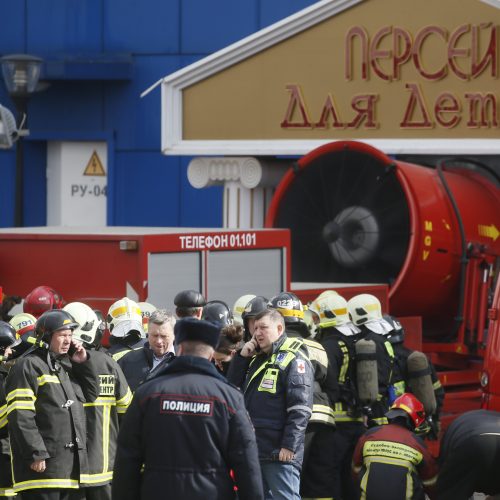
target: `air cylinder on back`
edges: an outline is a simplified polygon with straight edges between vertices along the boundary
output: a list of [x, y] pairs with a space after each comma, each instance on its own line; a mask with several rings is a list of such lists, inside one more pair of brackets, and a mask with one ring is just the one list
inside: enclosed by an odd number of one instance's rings
[[435, 413], [437, 406], [436, 400], [431, 377], [431, 371], [428, 359], [424, 353], [415, 350], [408, 358], [407, 362], [409, 379], [408, 383], [412, 392], [422, 403], [427, 415], [431, 415]]
[[358, 394], [360, 401], [363, 405], [369, 405], [377, 400], [378, 392], [378, 377], [376, 351], [376, 346], [374, 341], [370, 340], [359, 340], [356, 344], [355, 348], [356, 352], [356, 361], [357, 383]]

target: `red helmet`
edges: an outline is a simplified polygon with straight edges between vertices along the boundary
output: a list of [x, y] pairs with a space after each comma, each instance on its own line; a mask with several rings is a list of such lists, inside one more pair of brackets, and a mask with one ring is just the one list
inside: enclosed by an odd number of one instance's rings
[[409, 416], [415, 428], [418, 428], [425, 420], [425, 413], [423, 404], [411, 393], [404, 393], [395, 400], [389, 411], [386, 415], [388, 419], [394, 418], [406, 414]]
[[26, 297], [23, 304], [23, 311], [26, 313], [31, 314], [37, 318], [41, 316], [46, 311], [54, 309], [60, 309], [63, 307], [64, 303], [61, 295], [53, 289], [47, 286], [39, 286], [30, 292]]

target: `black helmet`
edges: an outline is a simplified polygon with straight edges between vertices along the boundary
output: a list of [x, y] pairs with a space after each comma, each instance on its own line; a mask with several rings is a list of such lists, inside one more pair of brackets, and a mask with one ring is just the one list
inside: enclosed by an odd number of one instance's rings
[[66, 311], [59, 309], [51, 310], [44, 312], [37, 321], [35, 328], [35, 335], [38, 340], [50, 341], [52, 334], [59, 330], [68, 329], [74, 330], [80, 326], [71, 315], [71, 314]]
[[393, 316], [387, 315], [383, 315], [383, 319], [392, 327], [392, 331], [387, 334], [387, 338], [391, 344], [398, 344], [404, 342], [405, 332], [403, 327], [399, 320]]
[[233, 324], [233, 316], [231, 310], [225, 302], [218, 300], [214, 300], [206, 303], [206, 304], [203, 308], [202, 317], [201, 319], [217, 324], [223, 327]]
[[11, 347], [18, 345], [22, 340], [16, 336], [16, 331], [13, 326], [6, 322], [0, 320], [0, 354], [4, 353], [6, 348]]
[[269, 307], [278, 310], [284, 318], [286, 324], [304, 322], [304, 313], [303, 306], [299, 298], [294, 294], [290, 292], [282, 292], [272, 298], [269, 302]]
[[268, 309], [269, 300], [262, 296], [257, 296], [252, 299], [246, 304], [242, 313], [241, 314], [245, 330], [248, 334], [248, 319], [254, 317], [261, 312]]

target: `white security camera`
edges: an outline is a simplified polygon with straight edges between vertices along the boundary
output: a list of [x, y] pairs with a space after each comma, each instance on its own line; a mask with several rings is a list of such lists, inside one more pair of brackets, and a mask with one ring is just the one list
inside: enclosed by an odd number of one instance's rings
[[14, 116], [11, 111], [1, 105], [0, 106], [0, 149], [6, 149], [11, 148], [13, 144], [19, 137], [19, 133]]

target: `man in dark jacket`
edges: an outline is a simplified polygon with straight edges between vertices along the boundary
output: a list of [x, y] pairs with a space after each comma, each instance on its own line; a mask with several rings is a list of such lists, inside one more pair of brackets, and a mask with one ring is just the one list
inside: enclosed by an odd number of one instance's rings
[[238, 487], [238, 500], [259, 500], [263, 498], [261, 477], [254, 432], [240, 392], [229, 384], [210, 361], [219, 338], [219, 328], [212, 323], [187, 317], [175, 324], [175, 334], [178, 347], [178, 357], [161, 369], [156, 377], [139, 387], [125, 416], [119, 434], [112, 495], [115, 500], [208, 499], [228, 500], [236, 497], [234, 486]]
[[244, 388], [245, 402], [256, 431], [259, 456], [267, 499], [300, 500], [300, 472], [303, 459], [305, 431], [312, 412], [313, 398], [313, 374], [310, 362], [301, 349], [304, 343], [300, 338], [287, 338], [283, 316], [276, 310], [268, 309], [255, 316], [254, 334], [251, 340], [246, 343], [239, 354], [233, 358], [232, 366], [228, 377]]
[[437, 484], [437, 500], [468, 500], [474, 492], [480, 492], [490, 495], [496, 495], [500, 493], [500, 412], [481, 410], [475, 410], [466, 413], [458, 417], [448, 428], [442, 441], [440, 459], [442, 465]]
[[33, 352], [18, 360], [9, 373], [6, 384], [8, 421], [12, 452], [12, 468], [15, 492], [22, 492], [23, 500], [64, 500], [75, 497], [72, 491], [79, 488], [80, 477], [88, 472], [88, 459], [86, 449], [86, 433], [83, 401], [94, 401], [98, 394], [98, 380], [92, 364], [86, 361], [91, 357], [80, 344], [72, 340], [72, 332], [78, 325], [68, 312], [60, 310], [48, 310], [37, 320], [35, 334], [40, 345]]
[[150, 317], [148, 323], [148, 341], [142, 348], [138, 349], [119, 359], [118, 362], [128, 382], [130, 389], [134, 392], [140, 384], [147, 378], [151, 371], [157, 370], [160, 366], [169, 362], [175, 357], [174, 352], [174, 332], [175, 318], [165, 310], [160, 309], [153, 312]]

